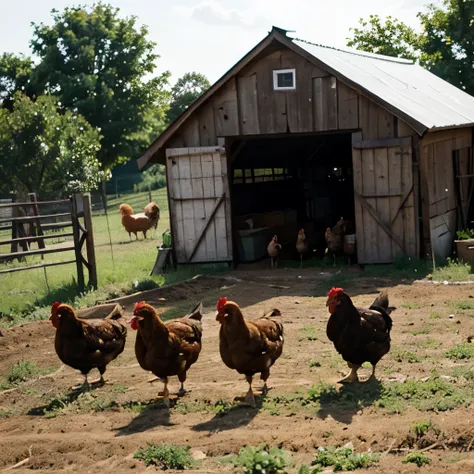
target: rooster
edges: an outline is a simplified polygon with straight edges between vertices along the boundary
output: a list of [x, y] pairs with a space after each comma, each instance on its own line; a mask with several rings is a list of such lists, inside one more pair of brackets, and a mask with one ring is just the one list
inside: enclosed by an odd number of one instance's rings
[[327, 245], [326, 251], [325, 253], [333, 256], [334, 262], [334, 268], [336, 265], [336, 255], [342, 252], [343, 248], [343, 244], [345, 231], [345, 222], [342, 216], [340, 219], [332, 229], [328, 227], [325, 233], [325, 238]]
[[147, 231], [152, 228], [157, 228], [160, 215], [160, 209], [154, 202], [150, 202], [144, 209], [144, 213], [134, 214], [133, 209], [129, 204], [121, 204], [119, 208], [122, 218], [122, 225], [129, 234], [130, 241], [131, 239], [131, 233], [135, 234], [136, 239], [138, 239], [137, 234], [138, 232], [142, 232], [145, 240]]
[[279, 309], [274, 309], [259, 319], [251, 321], [245, 319], [237, 303], [228, 300], [225, 296], [218, 300], [216, 307], [216, 319], [221, 325], [219, 335], [220, 341], [219, 345], [221, 357], [225, 365], [241, 374], [245, 374], [249, 389], [244, 401], [252, 407], [256, 407], [252, 386], [253, 376], [259, 372], [264, 383], [263, 390], [264, 395], [268, 392], [267, 383], [270, 373], [270, 368], [282, 354], [284, 339], [282, 322], [274, 318], [281, 316]]
[[277, 235], [274, 235], [267, 247], [267, 251], [269, 256], [271, 260], [271, 267], [273, 268], [277, 266], [278, 259], [282, 246], [278, 243], [278, 239]]
[[181, 383], [181, 387], [178, 393], [181, 396], [185, 394], [184, 385], [188, 370], [198, 359], [201, 350], [202, 328], [202, 304], [197, 305], [188, 315], [180, 319], [163, 322], [153, 307], [143, 302], [138, 302], [135, 306], [133, 316], [130, 322], [131, 328], [137, 331], [135, 346], [135, 353], [140, 366], [145, 370], [150, 371], [164, 382], [164, 390], [159, 394], [164, 397], [165, 404], [169, 406], [168, 377], [176, 375]]
[[55, 347], [58, 357], [64, 364], [81, 371], [85, 378], [83, 389], [90, 390], [88, 374], [92, 368], [97, 368], [100, 373], [99, 383], [104, 383], [103, 375], [106, 370], [106, 366], [124, 351], [127, 332], [126, 326], [115, 320], [121, 317], [121, 312], [116, 309], [104, 319], [91, 319], [85, 320], [77, 318], [75, 311], [71, 306], [55, 302], [52, 306], [50, 320], [56, 329], [55, 342]]
[[300, 268], [304, 267], [303, 266], [303, 254], [306, 254], [308, 251], [308, 245], [304, 229], [300, 229], [298, 233], [296, 245], [296, 249], [300, 255]]
[[327, 324], [327, 336], [334, 344], [335, 349], [341, 354], [351, 370], [349, 374], [338, 383], [351, 383], [359, 381], [357, 372], [364, 362], [371, 362], [373, 369], [369, 380], [375, 379], [375, 366], [383, 356], [390, 351], [390, 333], [392, 326], [392, 321], [390, 314], [395, 308], [389, 307], [388, 295], [383, 291], [369, 308], [356, 308], [349, 297], [342, 288], [333, 288], [329, 291], [326, 305], [331, 315]]

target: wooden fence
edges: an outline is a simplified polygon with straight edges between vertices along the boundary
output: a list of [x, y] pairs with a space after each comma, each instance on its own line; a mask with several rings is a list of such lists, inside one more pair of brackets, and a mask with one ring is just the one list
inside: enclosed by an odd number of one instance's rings
[[[0, 203], [0, 230], [11, 230], [11, 239], [5, 240], [0, 240], [0, 246], [11, 245], [10, 253], [0, 253], [0, 262], [25, 261], [26, 257], [40, 255], [43, 261], [46, 254], [69, 252], [74, 252], [74, 258], [69, 260], [37, 264], [0, 269], [0, 275], [22, 271], [76, 263], [78, 287], [85, 289], [84, 266], [88, 269], [88, 285], [97, 288], [97, 277], [92, 220], [91, 197], [89, 193], [82, 195], [73, 195], [70, 199], [51, 201], [37, 201], [36, 194], [30, 193], [27, 201], [20, 202]], [[52, 239], [62, 238], [66, 239], [72, 237], [72, 245], [57, 247], [51, 246], [47, 248], [45, 241]], [[40, 208], [47, 209], [55, 208], [57, 212], [47, 211], [40, 214]], [[37, 243], [38, 249], [31, 249], [31, 243]], [[86, 247], [86, 258], [82, 252], [84, 243]], [[69, 227], [72, 231], [63, 231]]]

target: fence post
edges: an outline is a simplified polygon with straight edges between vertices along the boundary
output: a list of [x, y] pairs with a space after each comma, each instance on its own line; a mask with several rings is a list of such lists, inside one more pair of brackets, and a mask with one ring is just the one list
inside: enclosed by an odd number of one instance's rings
[[94, 287], [92, 288], [97, 289], [98, 284], [96, 262], [95, 257], [94, 238], [93, 233], [92, 218], [91, 201], [91, 197], [90, 193], [85, 193], [83, 196], [83, 200], [84, 222], [87, 233], [86, 236], [86, 243], [87, 259], [89, 266], [89, 280], [88, 285]]
[[[36, 203], [32, 206], [33, 208], [33, 212], [35, 216], [39, 216], [39, 209], [37, 204], [37, 198], [36, 193], [29, 193], [28, 196], [31, 202]], [[36, 227], [36, 235], [39, 236], [43, 236], [44, 234], [41, 227], [41, 223], [39, 217], [36, 221], [35, 219]], [[38, 246], [41, 250], [45, 248], [45, 244], [44, 239], [39, 239], [35, 242], [37, 242]], [[30, 229], [33, 234], [34, 225], [32, 225]]]
[[80, 243], [79, 226], [79, 222], [77, 200], [81, 195], [73, 194], [70, 199], [71, 199], [71, 216], [72, 220], [73, 236], [75, 251], [76, 266], [77, 272], [78, 281], [78, 286], [81, 291], [84, 290], [85, 285], [84, 278], [84, 272], [83, 268], [81, 247]]

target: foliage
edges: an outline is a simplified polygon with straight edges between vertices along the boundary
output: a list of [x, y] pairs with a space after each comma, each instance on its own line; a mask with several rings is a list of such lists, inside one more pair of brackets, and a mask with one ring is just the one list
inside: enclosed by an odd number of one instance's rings
[[202, 74], [195, 72], [190, 72], [179, 78], [172, 88], [171, 93], [172, 98], [169, 109], [167, 113], [167, 118], [169, 122], [173, 122], [190, 105], [202, 95], [210, 86], [209, 80]]
[[143, 179], [139, 183], [135, 185], [135, 192], [141, 192], [151, 190], [157, 190], [166, 187], [166, 168], [162, 165], [152, 165], [142, 173]]
[[360, 28], [349, 28], [353, 34], [353, 38], [347, 38], [347, 45], [363, 51], [390, 56], [403, 58], [412, 60], [416, 60], [419, 56], [419, 43], [420, 39], [413, 29], [397, 19], [387, 16], [385, 22], [377, 15], [370, 15], [369, 20], [359, 19]]
[[7, 389], [31, 378], [47, 372], [38, 368], [35, 362], [28, 361], [24, 360], [20, 360], [10, 367], [6, 374], [4, 376], [4, 382], [0, 382], [0, 388]]
[[0, 105], [11, 110], [12, 110], [15, 91], [21, 91], [31, 97], [34, 93], [30, 79], [33, 63], [31, 59], [22, 55], [16, 55], [9, 53], [3, 53], [0, 57]]
[[99, 133], [90, 126], [83, 117], [68, 111], [62, 112], [56, 99], [50, 96], [41, 96], [35, 102], [18, 92], [14, 97], [13, 110], [0, 109], [0, 172], [10, 183], [11, 190], [18, 191], [39, 192], [42, 196], [47, 195], [59, 196], [64, 190], [68, 192], [74, 191], [85, 192], [96, 188], [99, 181], [104, 175], [100, 170], [100, 165], [96, 157], [99, 149]]
[[422, 34], [416, 34], [414, 30], [399, 20], [387, 17], [384, 23], [378, 15], [370, 15], [369, 20], [359, 19], [360, 28], [352, 28], [353, 37], [346, 40], [348, 45], [364, 51], [417, 60], [425, 67], [435, 74], [474, 96], [474, 34], [474, 2], [463, 0], [442, 0], [441, 2], [429, 4], [424, 12], [417, 13], [421, 24]]
[[432, 430], [438, 435], [440, 432], [439, 428], [435, 425], [433, 423], [431, 420], [423, 420], [413, 425], [412, 430], [413, 433], [416, 439], [422, 438], [428, 431]]
[[446, 264], [441, 266], [437, 266], [427, 277], [435, 281], [468, 281], [473, 279], [473, 275], [471, 273], [471, 265], [448, 257]]
[[99, 159], [106, 170], [121, 160], [137, 154], [137, 150], [148, 138], [145, 127], [155, 127], [149, 123], [152, 118], [163, 120], [169, 93], [166, 89], [170, 72], [165, 72], [148, 80], [143, 79], [155, 71], [155, 62], [159, 57], [154, 51], [157, 44], [147, 39], [148, 29], [144, 26], [138, 28], [136, 17], [120, 17], [118, 8], [100, 2], [91, 6], [68, 7], [61, 12], [52, 10], [53, 26], [33, 23], [34, 32], [31, 47], [40, 60], [31, 77], [39, 90], [56, 95], [65, 107], [82, 114], [91, 125], [101, 131], [102, 137]]
[[474, 229], [462, 229], [464, 230], [456, 231], [457, 239], [460, 240], [469, 240], [474, 238]]
[[282, 474], [286, 472], [285, 468], [291, 464], [291, 455], [287, 452], [275, 447], [270, 448], [266, 445], [261, 445], [256, 447], [248, 446], [241, 448], [238, 455], [232, 457], [230, 461], [237, 468], [239, 467], [244, 469], [244, 472], [251, 474]]
[[459, 344], [454, 347], [446, 352], [446, 355], [448, 358], [460, 360], [466, 359], [470, 359], [474, 357], [474, 344], [468, 343], [463, 344]]
[[318, 472], [322, 472], [322, 468], [332, 466], [334, 472], [343, 471], [352, 471], [357, 469], [366, 468], [372, 464], [378, 462], [380, 457], [379, 453], [354, 453], [354, 449], [345, 447], [337, 448], [332, 447], [326, 448], [321, 448], [318, 449], [315, 460], [313, 460], [312, 465], [317, 467], [318, 471], [312, 471], [312, 473]]
[[403, 464], [412, 463], [416, 464], [418, 467], [422, 467], [426, 464], [430, 464], [431, 460], [426, 454], [419, 452], [415, 452], [407, 455], [405, 461], [404, 459]]
[[148, 444], [146, 447], [138, 449], [135, 453], [133, 458], [143, 460], [147, 466], [154, 465], [164, 470], [171, 469], [181, 470], [188, 469], [195, 467], [196, 463], [189, 452], [190, 448], [189, 446], [185, 447], [173, 445], [162, 444], [158, 445]]

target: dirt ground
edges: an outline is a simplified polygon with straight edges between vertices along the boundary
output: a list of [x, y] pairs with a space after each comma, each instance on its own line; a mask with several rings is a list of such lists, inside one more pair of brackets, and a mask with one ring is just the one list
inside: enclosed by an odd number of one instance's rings
[[[53, 373], [24, 382], [14, 389], [0, 392], [0, 471], [30, 457], [29, 461], [15, 471], [122, 472], [145, 469], [144, 463], [133, 458], [134, 451], [148, 443], [169, 443], [186, 445], [205, 454], [199, 472], [232, 472], [232, 466], [218, 463], [218, 458], [237, 452], [243, 445], [256, 445], [263, 442], [291, 451], [297, 466], [304, 462], [309, 464], [320, 446], [342, 446], [351, 442], [355, 450], [384, 453], [380, 461], [361, 473], [474, 472], [473, 413], [469, 403], [447, 411], [417, 409], [409, 404], [396, 415], [378, 404], [376, 391], [352, 405], [350, 395], [368, 391], [361, 383], [348, 393], [349, 403], [339, 404], [321, 400], [319, 404], [300, 403], [291, 397], [297, 392], [305, 395], [313, 385], [323, 381], [343, 390], [336, 383], [348, 370], [325, 335], [328, 314], [325, 305], [326, 295], [331, 286], [327, 273], [316, 269], [295, 270], [241, 269], [219, 277], [204, 277], [167, 289], [155, 290], [121, 300], [129, 319], [135, 301], [145, 299], [169, 316], [177, 317], [184, 314], [202, 299], [205, 312], [203, 320], [203, 348], [198, 362], [190, 369], [186, 386], [190, 392], [167, 408], [157, 404], [148, 405], [162, 388], [161, 382], [148, 383], [152, 375], [138, 367], [134, 352], [135, 332], [129, 329], [125, 352], [110, 365], [105, 375], [107, 384], [79, 396], [70, 388], [82, 380], [79, 374], [67, 366], [62, 368], [54, 349], [54, 328], [46, 320], [9, 329], [0, 339], [0, 376], [20, 359], [34, 362]], [[398, 307], [393, 314], [392, 349], [377, 367], [378, 380], [385, 386], [405, 380], [427, 380], [433, 367], [455, 387], [462, 387], [466, 379], [452, 377], [453, 371], [474, 365], [468, 358], [457, 360], [446, 357], [445, 352], [474, 334], [474, 287], [438, 285], [404, 282], [395, 283], [388, 279], [365, 279], [362, 274], [345, 287], [356, 305], [369, 306], [381, 288], [388, 288], [390, 304]], [[254, 318], [275, 307], [281, 309], [286, 335], [284, 352], [273, 368], [269, 382], [271, 390], [266, 400], [259, 399], [258, 408], [234, 408], [221, 415], [214, 407], [246, 394], [247, 386], [243, 377], [225, 367], [220, 358], [218, 347], [218, 324], [215, 320], [215, 302], [221, 295], [239, 303], [248, 319]], [[410, 439], [411, 426], [422, 420], [431, 420], [440, 430], [433, 439], [424, 441], [423, 447], [435, 446], [427, 451], [432, 463], [424, 467], [402, 463], [407, 453], [418, 447]], [[176, 391], [179, 383], [173, 378], [170, 389]], [[362, 368], [361, 376], [370, 374], [369, 368]]]

